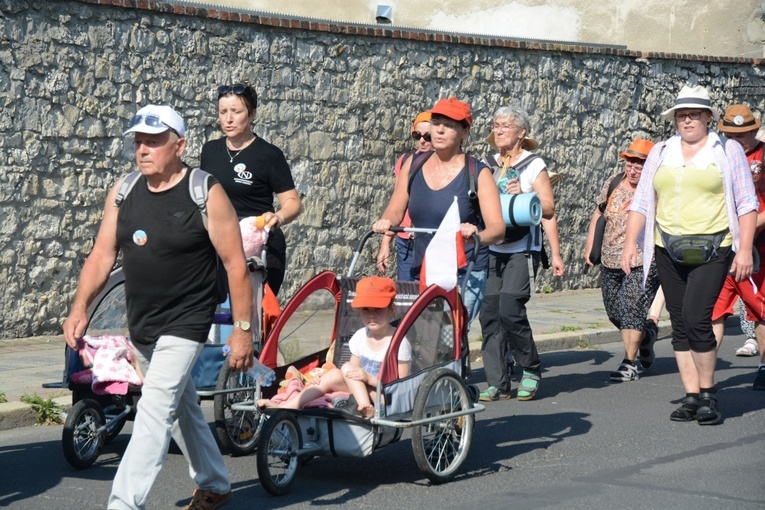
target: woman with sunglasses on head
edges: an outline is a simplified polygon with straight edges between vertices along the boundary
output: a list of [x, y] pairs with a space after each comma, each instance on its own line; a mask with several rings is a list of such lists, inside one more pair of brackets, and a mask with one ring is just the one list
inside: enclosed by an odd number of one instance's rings
[[[263, 215], [270, 232], [267, 244], [267, 284], [276, 295], [284, 279], [286, 260], [286, 240], [281, 228], [297, 218], [302, 209], [301, 200], [296, 190], [289, 166], [281, 150], [255, 134], [251, 128], [257, 114], [257, 94], [251, 86], [238, 84], [221, 86], [218, 90], [218, 122], [225, 136], [208, 142], [203, 147], [201, 155], [201, 168], [215, 176], [226, 191], [240, 219], [246, 217]], [[280, 206], [277, 212], [273, 205], [275, 194]]]
[[[389, 236], [383, 236], [377, 258], [377, 265], [381, 272], [386, 273], [390, 256], [390, 249], [391, 239], [395, 238], [396, 252], [397, 280], [406, 281], [414, 279], [411, 273], [414, 250], [413, 235], [406, 233], [398, 233], [395, 237]], [[432, 150], [430, 130], [430, 111], [419, 113], [413, 122], [411, 134], [416, 143], [416, 149], [407, 152], [400, 156], [395, 164], [394, 175], [398, 177], [404, 162], [418, 152], [424, 152]], [[400, 227], [411, 227], [412, 223], [407, 210], [401, 223]]]
[[[472, 117], [469, 105], [453, 97], [439, 100], [431, 111], [430, 132], [433, 151], [425, 152], [405, 161], [398, 176], [393, 194], [382, 218], [374, 223], [373, 230], [378, 233], [390, 233], [390, 227], [399, 225], [407, 208], [413, 224], [419, 228], [438, 228], [456, 196], [458, 202], [462, 236], [466, 239], [465, 248], [467, 254], [474, 248], [470, 240], [474, 234], [478, 234], [482, 246], [471, 274], [460, 274], [460, 282], [467, 277], [467, 286], [463, 301], [468, 311], [468, 323], [476, 315], [481, 304], [485, 287], [488, 258], [488, 246], [501, 239], [505, 228], [500, 209], [499, 194], [489, 169], [479, 161], [472, 161], [476, 168], [475, 183], [476, 200], [471, 198], [469, 160], [472, 156], [466, 155], [462, 149], [462, 143], [469, 136]], [[419, 275], [426, 249], [433, 235], [418, 233], [415, 237], [415, 244], [412, 274]]]
[[719, 118], [719, 113], [711, 104], [708, 91], [700, 86], [684, 86], [673, 106], [662, 113], [662, 117], [673, 124], [677, 133], [666, 141], [655, 144], [646, 161], [628, 215], [624, 249], [621, 256], [621, 268], [627, 275], [637, 265], [638, 237], [642, 232], [643, 283], [647, 278], [653, 253], [672, 326], [672, 344], [685, 393], [680, 406], [669, 415], [672, 421], [696, 421], [701, 425], [717, 424], [721, 419], [714, 379], [717, 345], [712, 326], [712, 311], [726, 277], [730, 273], [738, 282], [748, 279], [753, 269], [752, 249], [758, 204], [747, 159], [739, 143], [723, 143], [719, 136], [709, 128], [710, 120]]

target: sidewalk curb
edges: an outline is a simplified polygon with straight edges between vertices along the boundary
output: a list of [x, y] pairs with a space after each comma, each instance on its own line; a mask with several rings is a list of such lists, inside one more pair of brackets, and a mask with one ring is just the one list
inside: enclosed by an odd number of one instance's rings
[[[620, 342], [621, 338], [620, 332], [614, 327], [609, 328], [587, 329], [569, 332], [560, 332], [535, 335], [535, 342], [539, 353], [578, 348], [593, 348], [598, 345]], [[37, 425], [37, 414], [29, 404], [15, 401], [14, 402], [0, 403], [0, 431], [10, 430], [15, 428], [32, 426]], [[481, 360], [481, 350], [480, 333], [476, 331], [469, 335], [470, 358], [473, 363]], [[62, 409], [62, 420], [71, 407], [71, 395], [51, 399]], [[659, 325], [658, 338], [661, 339], [669, 336], [671, 332], [671, 326], [669, 321], [661, 321]]]
[[[533, 336], [539, 353], [578, 348], [593, 348], [598, 345], [621, 342], [621, 332], [613, 327], [608, 328], [586, 329], [570, 332], [550, 333]], [[479, 335], [469, 335], [469, 345], [471, 361], [479, 361], [481, 357], [481, 343], [478, 339]], [[671, 324], [669, 320], [659, 322], [657, 340], [671, 337]]]
[[[37, 425], [37, 412], [33, 409], [32, 405], [21, 402], [8, 402], [6, 403], [0, 403], [0, 431], [10, 430], [15, 428], [32, 426]], [[72, 396], [64, 396], [51, 399], [62, 411], [61, 415], [63, 421], [71, 406]]]

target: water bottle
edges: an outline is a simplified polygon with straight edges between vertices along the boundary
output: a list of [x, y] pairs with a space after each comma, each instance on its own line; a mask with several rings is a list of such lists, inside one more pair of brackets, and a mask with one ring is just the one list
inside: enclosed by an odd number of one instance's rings
[[[245, 372], [245, 375], [259, 382], [261, 386], [267, 387], [272, 385], [275, 380], [275, 372], [270, 368], [264, 365], [255, 358], [253, 360], [253, 366]], [[224, 356], [228, 356], [231, 350], [228, 345], [224, 345], [222, 349]]]

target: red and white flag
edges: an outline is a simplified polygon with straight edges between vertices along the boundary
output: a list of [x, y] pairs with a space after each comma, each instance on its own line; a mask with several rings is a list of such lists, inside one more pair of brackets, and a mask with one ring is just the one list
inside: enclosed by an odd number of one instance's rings
[[420, 272], [420, 293], [429, 286], [435, 284], [449, 291], [456, 287], [458, 278], [458, 269], [467, 265], [464, 249], [464, 243], [460, 228], [460, 218], [457, 197], [449, 208], [426, 250]]

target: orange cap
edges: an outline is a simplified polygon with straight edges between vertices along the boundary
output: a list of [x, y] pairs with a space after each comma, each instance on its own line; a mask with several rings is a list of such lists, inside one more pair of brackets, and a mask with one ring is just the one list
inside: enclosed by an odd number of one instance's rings
[[415, 126], [420, 123], [423, 122], [430, 122], [431, 116], [431, 112], [429, 111], [425, 111], [418, 114], [413, 123], [411, 133], [412, 135], [415, 131]]
[[653, 147], [655, 143], [641, 138], [636, 138], [632, 143], [628, 149], [620, 154], [620, 157], [624, 159], [631, 158], [636, 158], [645, 160]]
[[363, 278], [356, 283], [356, 294], [351, 304], [352, 308], [387, 308], [392, 302], [396, 294], [396, 289], [394, 281], [389, 278], [373, 276]]
[[454, 97], [449, 97], [451, 98], [438, 100], [431, 112], [432, 115], [439, 114], [457, 121], [465, 121], [468, 125], [472, 125], [473, 120], [470, 108], [468, 104], [458, 100]]

